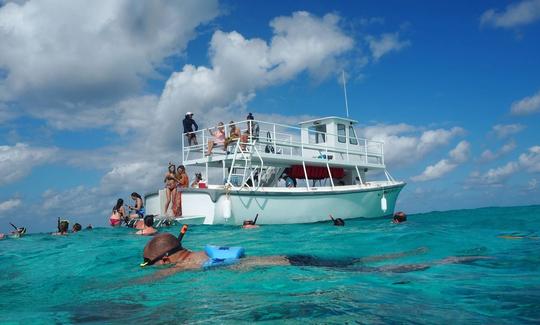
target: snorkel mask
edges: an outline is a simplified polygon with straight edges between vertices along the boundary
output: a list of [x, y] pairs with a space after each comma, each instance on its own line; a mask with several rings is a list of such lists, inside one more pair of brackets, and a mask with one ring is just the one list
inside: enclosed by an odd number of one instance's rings
[[169, 256], [179, 251], [184, 249], [182, 246], [181, 242], [188, 228], [188, 225], [184, 224], [182, 227], [178, 236], [178, 246], [175, 247], [159, 255], [152, 259], [151, 259], [144, 257], [143, 261], [140, 265], [140, 267], [144, 267], [153, 265], [154, 264], [165, 257]]

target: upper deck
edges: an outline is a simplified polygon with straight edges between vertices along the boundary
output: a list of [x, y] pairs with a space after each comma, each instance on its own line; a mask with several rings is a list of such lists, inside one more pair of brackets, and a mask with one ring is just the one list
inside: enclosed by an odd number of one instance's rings
[[[216, 146], [211, 155], [206, 155], [208, 148], [208, 141], [214, 139], [212, 135], [216, 127], [199, 130], [195, 132], [198, 145], [188, 145], [186, 137], [182, 136], [182, 143], [183, 147], [182, 156], [185, 165], [204, 165], [212, 167], [231, 167], [240, 152], [244, 155], [249, 154], [255, 160], [260, 160], [266, 166], [284, 167], [292, 165], [306, 165], [353, 168], [385, 169], [383, 142], [365, 139], [357, 137], [354, 127], [355, 120], [336, 117], [326, 117], [299, 123], [299, 127], [256, 120], [247, 120], [234, 123], [241, 131], [242, 137], [231, 142], [228, 147], [229, 154], [223, 150], [223, 146]], [[229, 135], [231, 124], [225, 124], [226, 138]]]

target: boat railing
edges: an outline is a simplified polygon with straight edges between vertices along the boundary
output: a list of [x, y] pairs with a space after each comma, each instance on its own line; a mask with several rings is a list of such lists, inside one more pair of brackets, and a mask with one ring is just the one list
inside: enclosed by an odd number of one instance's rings
[[[236, 141], [243, 146], [247, 146], [248, 150], [255, 148], [262, 154], [273, 154], [282, 158], [303, 159], [307, 158], [348, 163], [355, 165], [361, 165], [384, 166], [384, 153], [383, 142], [356, 137], [356, 135], [341, 135], [296, 127], [287, 125], [256, 120], [247, 120], [230, 124], [226, 124], [222, 127], [225, 134], [226, 142], [230, 142], [227, 151], [233, 151]], [[213, 135], [218, 127], [210, 127], [193, 132], [198, 142], [189, 144], [185, 133], [182, 137], [183, 159], [185, 163], [204, 158], [208, 150], [208, 140], [215, 141]], [[240, 128], [241, 140], [230, 138], [231, 125]], [[222, 146], [215, 146], [213, 155], [223, 155], [227, 153]], [[339, 146], [332, 146], [328, 143], [339, 138]]]

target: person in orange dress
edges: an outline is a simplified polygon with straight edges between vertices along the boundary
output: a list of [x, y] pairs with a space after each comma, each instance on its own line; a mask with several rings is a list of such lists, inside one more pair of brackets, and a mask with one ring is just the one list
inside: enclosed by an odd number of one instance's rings
[[[189, 178], [183, 165], [180, 165], [177, 167], [175, 179], [176, 178], [178, 182], [178, 188], [188, 188], [189, 186]], [[175, 216], [182, 216], [182, 205], [181, 190], [177, 190], [177, 192], [174, 199], [173, 200], [173, 212]]]

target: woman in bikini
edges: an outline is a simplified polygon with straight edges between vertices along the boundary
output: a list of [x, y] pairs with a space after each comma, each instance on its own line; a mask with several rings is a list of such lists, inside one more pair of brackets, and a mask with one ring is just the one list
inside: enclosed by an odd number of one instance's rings
[[230, 121], [229, 123], [230, 127], [229, 133], [229, 137], [226, 138], [224, 144], [224, 151], [228, 152], [227, 151], [227, 149], [228, 145], [236, 140], [241, 137], [241, 133], [240, 128], [239, 128], [234, 124], [235, 122], [234, 121]]
[[110, 225], [113, 227], [117, 227], [121, 225], [121, 222], [124, 218], [126, 214], [125, 209], [123, 205], [123, 199], [119, 198], [117, 201], [116, 205], [114, 206], [112, 210], [112, 214], [110, 217]]
[[176, 169], [174, 164], [169, 163], [168, 171], [165, 176], [164, 180], [166, 192], [165, 214], [168, 215], [168, 211], [171, 200], [173, 203], [173, 215], [174, 213], [174, 209], [175, 203], [174, 205], [175, 198], [177, 195], [177, 185], [178, 181], [176, 177], [175, 171]]
[[224, 124], [223, 122], [219, 122], [217, 127], [215, 131], [209, 131], [213, 139], [209, 140], [208, 141], [208, 146], [207, 155], [211, 155], [214, 146], [219, 146], [219, 145], [223, 146], [225, 141], [225, 133]]
[[133, 192], [131, 195], [132, 200], [135, 202], [135, 206], [129, 206], [127, 207], [135, 212], [129, 215], [131, 219], [138, 218], [143, 218], [145, 213], [142, 197], [137, 193]]
[[[179, 165], [176, 172], [176, 179], [178, 182], [178, 187], [181, 188], [188, 188], [189, 186], [189, 178], [183, 165]], [[182, 207], [181, 190], [177, 190], [177, 195], [176, 195], [174, 200], [173, 201], [173, 211], [175, 216], [182, 216]]]

